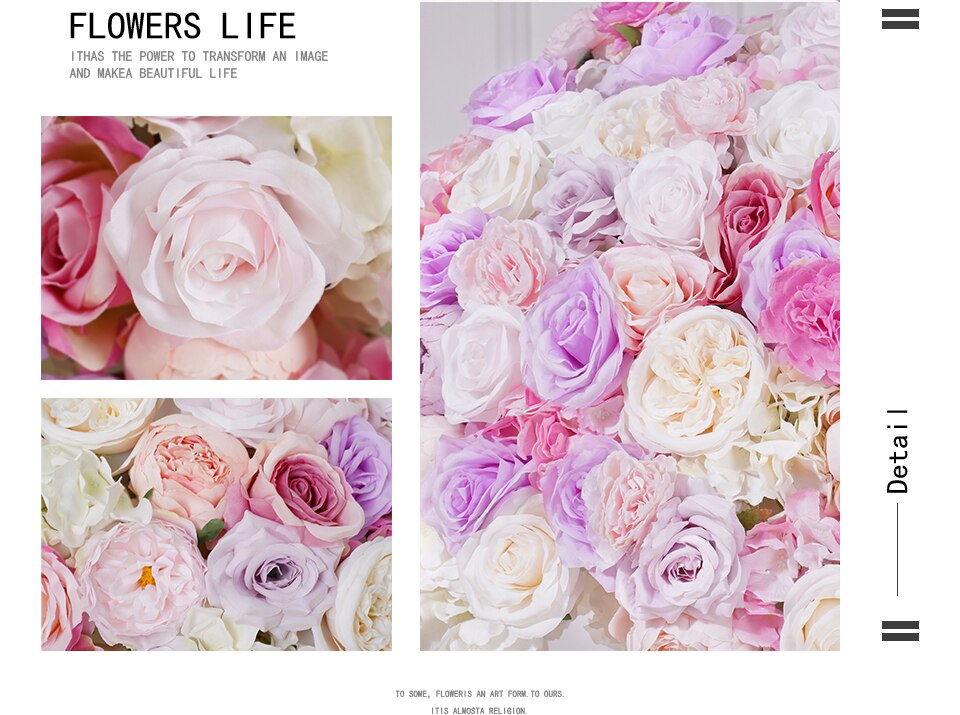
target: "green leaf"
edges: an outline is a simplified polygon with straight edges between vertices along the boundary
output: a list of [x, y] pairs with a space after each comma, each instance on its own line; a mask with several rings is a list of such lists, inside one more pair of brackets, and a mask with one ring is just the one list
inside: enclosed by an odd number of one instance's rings
[[749, 531], [761, 521], [758, 512], [754, 507], [750, 509], [747, 509], [738, 513], [737, 516], [745, 531]]
[[585, 64], [589, 60], [593, 59], [593, 55], [591, 50], [586, 50], [580, 55], [574, 64], [574, 69], [578, 69]]
[[620, 24], [615, 26], [616, 31], [633, 47], [639, 46], [642, 34], [638, 28]]
[[225, 525], [223, 521], [215, 518], [210, 520], [202, 527], [198, 533], [198, 542], [202, 543], [214, 540], [218, 537], [224, 528]]
[[562, 620], [564, 621], [568, 621], [572, 620], [572, 615], [568, 613], [568, 614], [565, 615]]
[[154, 488], [150, 488], [141, 498], [144, 500], [149, 500], [154, 492]]

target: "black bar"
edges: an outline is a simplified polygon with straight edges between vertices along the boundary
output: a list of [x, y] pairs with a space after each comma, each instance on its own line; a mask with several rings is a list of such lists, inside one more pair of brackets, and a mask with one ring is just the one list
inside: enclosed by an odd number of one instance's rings
[[919, 29], [919, 20], [915, 21], [882, 21], [882, 29]]
[[919, 630], [919, 621], [882, 621], [882, 629], [885, 630], [891, 629], [906, 630]]
[[919, 9], [882, 9], [882, 17], [919, 17]]
[[919, 633], [882, 633], [882, 641], [919, 641]]

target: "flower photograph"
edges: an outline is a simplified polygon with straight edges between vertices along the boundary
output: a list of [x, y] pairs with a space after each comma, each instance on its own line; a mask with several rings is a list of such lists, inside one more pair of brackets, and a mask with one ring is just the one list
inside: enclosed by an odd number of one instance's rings
[[41, 650], [392, 650], [392, 418], [390, 400], [373, 399], [43, 399], [41, 421]]
[[46, 117], [41, 121], [41, 371], [45, 379], [391, 379], [392, 140], [390, 117]]
[[[421, 384], [421, 648], [429, 650], [834, 650], [840, 649], [840, 23], [837, 3], [616, 3], [469, 4], [478, 59], [449, 57], [451, 10], [438, 3], [421, 4], [422, 137], [421, 196], [420, 291]], [[481, 28], [513, 26], [530, 47], [526, 56], [517, 55], [518, 41], [502, 42]]]

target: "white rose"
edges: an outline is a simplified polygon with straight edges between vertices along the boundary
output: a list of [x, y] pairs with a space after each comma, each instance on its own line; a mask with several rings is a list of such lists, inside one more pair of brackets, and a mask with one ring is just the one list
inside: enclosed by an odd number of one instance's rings
[[420, 469], [421, 479], [435, 467], [437, 447], [440, 437], [445, 435], [456, 439], [464, 436], [464, 424], [452, 424], [442, 415], [425, 416], [420, 417]]
[[627, 651], [707, 651], [730, 650], [754, 650], [741, 642], [734, 632], [731, 620], [711, 621], [696, 618], [683, 614], [674, 622], [668, 623], [660, 619], [635, 623], [628, 634], [626, 642]]
[[464, 617], [469, 617], [469, 610], [459, 582], [459, 573], [456, 560], [447, 550], [440, 534], [421, 520], [420, 539], [421, 548], [420, 555], [421, 621], [425, 623], [434, 620], [450, 625]]
[[786, 51], [799, 50], [816, 55], [833, 65], [840, 65], [840, 8], [838, 3], [815, 3], [807, 6], [799, 6], [783, 19], [779, 27], [781, 45]]
[[588, 122], [583, 140], [583, 153], [592, 157], [601, 154], [608, 154], [626, 159], [638, 159], [651, 150], [667, 146], [673, 133], [673, 124], [660, 107], [663, 85], [634, 87], [606, 99], [597, 106]]
[[92, 452], [75, 446], [46, 443], [41, 447], [41, 492], [44, 522], [54, 533], [47, 532], [47, 538], [71, 549], [79, 549], [91, 533], [103, 529], [116, 520], [149, 522], [152, 512], [150, 502], [142, 499], [135, 507], [124, 486], [113, 478], [107, 459], [97, 456]]
[[787, 594], [783, 607], [784, 618], [780, 641], [780, 650], [814, 650], [823, 651], [840, 649], [840, 565], [832, 564], [809, 571], [794, 583]]
[[368, 414], [368, 405], [366, 400], [359, 398], [330, 399], [324, 398], [293, 398], [291, 410], [284, 419], [284, 430], [302, 433], [319, 442], [323, 441], [330, 433], [334, 424], [358, 415], [366, 419]]
[[713, 306], [693, 308], [647, 334], [644, 345], [630, 369], [625, 384], [621, 430], [624, 436], [656, 452], [672, 452], [678, 455], [691, 456], [719, 450], [745, 434], [752, 409], [765, 398], [768, 387], [769, 373], [764, 347], [752, 325], [741, 315]]
[[154, 650], [244, 651], [252, 649], [259, 630], [252, 626], [236, 623], [219, 608], [196, 606], [187, 615], [180, 630], [180, 635], [169, 643]]
[[482, 530], [468, 539], [457, 555], [461, 583], [472, 614], [479, 619], [509, 628], [509, 636], [505, 640], [540, 638], [554, 630], [572, 610], [579, 593], [579, 570], [566, 567], [560, 560], [556, 550], [555, 535], [544, 518], [541, 498], [528, 498], [523, 511], [516, 512], [504, 507], [498, 517]]
[[392, 649], [392, 537], [378, 538], [360, 545], [337, 568], [338, 583], [335, 604], [325, 616], [331, 634], [343, 650], [380, 651]]
[[[790, 188], [803, 188], [809, 183], [814, 162], [823, 153], [839, 150], [840, 123], [839, 90], [825, 90], [812, 81], [801, 81], [782, 88], [772, 93], [759, 109], [756, 131], [746, 136], [746, 143], [751, 159], [783, 178]], [[762, 96], [758, 91], [754, 96]]]
[[42, 399], [41, 434], [49, 440], [58, 444], [82, 447], [100, 455], [116, 454], [130, 449], [155, 415], [161, 401], [151, 398], [105, 399], [63, 399]]
[[550, 159], [555, 159], [559, 154], [580, 152], [586, 128], [595, 110], [603, 99], [598, 92], [589, 89], [581, 92], [568, 91], [563, 93], [542, 108], [534, 111], [532, 115], [533, 126], [530, 131], [533, 138], [544, 146]]
[[489, 214], [496, 214], [511, 220], [533, 217], [532, 199], [545, 182], [551, 166], [543, 147], [526, 130], [521, 130], [499, 136], [477, 159], [466, 171], [461, 179], [452, 189], [448, 205], [451, 212], [456, 213], [476, 207]]
[[481, 305], [465, 312], [461, 319], [445, 332], [441, 339], [442, 383], [441, 391], [446, 410], [445, 415], [450, 422], [494, 422], [500, 415], [500, 406], [503, 401], [522, 392], [523, 384], [521, 369], [520, 333], [522, 322], [522, 313], [517, 307]]
[[615, 197], [618, 209], [627, 226], [626, 235], [635, 242], [694, 252], [702, 251], [706, 238], [719, 230], [715, 215], [723, 195], [721, 180], [722, 171], [714, 146], [704, 141], [694, 141], [678, 149], [665, 149], [645, 155], [639, 160], [629, 176], [615, 188]]
[[458, 651], [522, 651], [541, 650], [541, 639], [519, 639], [511, 628], [499, 623], [474, 618], [456, 624], [447, 630], [439, 644], [437, 650]]
[[173, 401], [181, 411], [234, 436], [250, 447], [256, 448], [261, 442], [278, 438], [284, 432], [284, 421], [293, 408], [292, 400], [277, 398], [177, 398]]

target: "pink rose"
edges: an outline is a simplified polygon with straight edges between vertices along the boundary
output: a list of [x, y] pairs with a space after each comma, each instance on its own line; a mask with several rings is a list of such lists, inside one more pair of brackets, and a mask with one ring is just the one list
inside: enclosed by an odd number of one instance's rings
[[175, 414], [155, 421], [140, 438], [130, 455], [130, 486], [140, 498], [150, 493], [150, 500], [155, 507], [168, 511], [191, 521], [198, 530], [213, 518], [222, 518], [224, 507], [224, 497], [230, 485], [239, 480], [247, 471], [250, 461], [246, 448], [238, 439], [189, 415]]
[[342, 471], [328, 461], [328, 454], [325, 448], [303, 434], [288, 432], [276, 440], [262, 443], [251, 461], [251, 474], [232, 487], [225, 517], [229, 529], [241, 520], [245, 511], [249, 510], [258, 516], [302, 529], [309, 545], [327, 545], [344, 542], [362, 529], [365, 519], [362, 508], [353, 497], [351, 488]]
[[615, 247], [600, 255], [600, 263], [610, 282], [627, 348], [635, 352], [639, 350], [645, 335], [660, 323], [678, 315], [691, 307], [706, 303], [706, 287], [710, 272], [710, 264], [693, 254], [685, 251], [670, 250], [651, 245]]
[[72, 326], [86, 325], [106, 309], [129, 301], [130, 293], [118, 276], [114, 260], [100, 240], [101, 218], [104, 211], [104, 197], [119, 175], [146, 154], [148, 148], [136, 140], [126, 126], [117, 119], [106, 117], [78, 117], [47, 125], [41, 137], [41, 314], [53, 321]]
[[516, 418], [519, 429], [517, 437], [517, 453], [523, 458], [531, 458], [537, 467], [536, 472], [530, 474], [531, 485], [539, 489], [540, 482], [550, 464], [564, 457], [567, 453], [570, 439], [576, 434], [575, 429], [561, 416], [561, 408], [540, 402], [528, 391], [527, 400], [538, 402], [526, 411], [519, 413]]
[[616, 25], [626, 25], [632, 27], [638, 27], [660, 14], [678, 12], [685, 8], [689, 3], [683, 2], [603, 2], [594, 11], [595, 24], [598, 29], [604, 32], [612, 33], [616, 32]]
[[88, 605], [88, 611], [102, 638], [109, 645], [120, 644], [136, 650], [147, 650], [167, 643], [177, 635], [184, 620], [193, 607], [202, 604], [205, 597], [204, 579], [206, 567], [197, 545], [196, 534], [190, 524], [155, 518], [147, 524], [125, 522], [91, 536], [76, 554], [76, 573], [81, 595]]
[[724, 180], [724, 194], [720, 206], [719, 234], [710, 235], [705, 243], [707, 257], [715, 269], [708, 283], [708, 295], [712, 301], [724, 305], [735, 303], [741, 297], [740, 276], [740, 265], [744, 254], [761, 241], [771, 228], [784, 222], [788, 208], [787, 193], [781, 181], [756, 164], [742, 164]]
[[816, 222], [827, 236], [840, 240], [840, 163], [839, 151], [823, 153], [815, 161], [812, 172], [811, 182], [807, 190], [807, 194]]
[[661, 110], [673, 120], [680, 133], [702, 137], [713, 134], [742, 135], [748, 132], [756, 123], [756, 112], [747, 106], [748, 89], [746, 81], [736, 75], [727, 66], [720, 66], [705, 73], [682, 80], [673, 78], [667, 82], [661, 98]]
[[296, 379], [318, 360], [318, 340], [316, 328], [308, 319], [285, 345], [270, 351], [245, 350], [228, 346], [212, 339], [199, 339], [185, 340], [168, 335], [152, 327], [144, 319], [138, 319], [131, 330], [124, 353], [125, 375], [129, 379]]
[[246, 350], [271, 351], [283, 347], [308, 318], [328, 286], [337, 284], [364, 250], [364, 240], [352, 215], [343, 209], [330, 184], [317, 170], [286, 154], [275, 151], [261, 151], [239, 136], [223, 135], [181, 148], [160, 143], [116, 181], [111, 193], [113, 203], [102, 236], [130, 290], [142, 318], [154, 328], [182, 338], [210, 338]]
[[425, 164], [426, 169], [437, 173], [437, 177], [447, 196], [466, 171], [474, 162], [490, 145], [490, 141], [472, 134], [460, 134], [448, 146], [430, 153]]
[[605, 37], [595, 26], [593, 22], [593, 10], [589, 8], [581, 8], [569, 16], [559, 25], [552, 32], [547, 41], [542, 55], [552, 61], [564, 61], [571, 69], [583, 55], [599, 45]]
[[785, 507], [787, 518], [792, 524], [796, 537], [796, 546], [792, 557], [801, 569], [817, 569], [826, 563], [840, 563], [840, 520], [825, 513], [825, 498], [813, 488], [794, 492], [787, 500]]
[[455, 285], [460, 304], [465, 308], [476, 305], [512, 305], [524, 309], [531, 307], [536, 301], [543, 286], [557, 274], [563, 259], [562, 252], [543, 227], [533, 221], [525, 220], [510, 221], [501, 217], [494, 217], [486, 224], [480, 238], [463, 243], [454, 255], [449, 268], [449, 276]]
[[41, 650], [72, 650], [81, 638], [84, 603], [79, 591], [79, 585], [72, 570], [66, 565], [56, 551], [46, 546], [41, 546]]
[[755, 646], [777, 649], [783, 621], [783, 614], [776, 604], [782, 602], [799, 574], [799, 569], [793, 559], [795, 536], [792, 526], [787, 520], [757, 524], [747, 535], [741, 555], [741, 565], [748, 572], [747, 583], [743, 606], [734, 611], [733, 619], [734, 629], [741, 640]]
[[649, 532], [661, 505], [673, 496], [673, 486], [678, 474], [676, 461], [671, 456], [659, 455], [648, 459], [636, 457], [623, 450], [614, 450], [584, 477], [582, 492], [587, 518], [586, 527], [591, 542], [605, 562], [614, 563], [624, 556], [632, 558]]
[[819, 258], [810, 260], [798, 260], [774, 275], [767, 306], [760, 315], [757, 332], [764, 341], [775, 346], [775, 352], [778, 359], [791, 365], [809, 379], [822, 381], [828, 384], [839, 384], [840, 368], [840, 259]]
[[130, 304], [109, 309], [85, 325], [73, 326], [58, 323], [45, 317], [41, 318], [42, 329], [46, 336], [49, 346], [72, 359], [87, 371], [96, 372], [110, 368], [119, 361], [123, 354], [123, 344], [126, 336], [130, 329], [135, 310], [134, 305]]
[[298, 377], [302, 380], [390, 380], [392, 373], [392, 362], [390, 340], [383, 336], [369, 338], [360, 333], [353, 333], [343, 347], [343, 351], [340, 355], [331, 346], [324, 344], [320, 346], [320, 359]]

